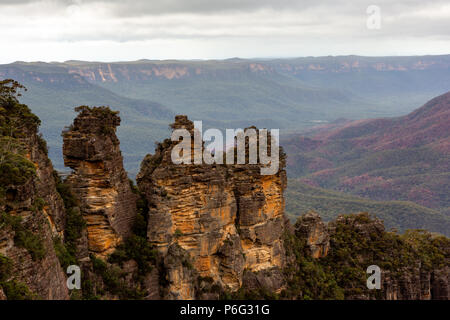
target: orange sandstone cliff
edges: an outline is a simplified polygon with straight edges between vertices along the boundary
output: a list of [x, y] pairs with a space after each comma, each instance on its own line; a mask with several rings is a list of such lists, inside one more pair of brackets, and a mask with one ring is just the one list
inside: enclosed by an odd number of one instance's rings
[[[266, 176], [260, 174], [261, 165], [173, 164], [171, 160], [171, 152], [175, 143], [167, 139], [158, 145], [155, 155], [147, 155], [142, 164], [137, 180], [139, 188], [144, 195], [149, 204], [148, 239], [163, 254], [188, 257], [192, 264], [192, 268], [199, 276], [211, 279], [223, 288], [234, 291], [242, 287], [245, 270], [254, 272], [267, 271], [276, 278], [271, 289], [278, 292], [283, 286], [280, 274], [285, 262], [285, 255], [282, 237], [285, 223], [283, 191], [286, 187], [286, 173], [284, 169], [284, 156], [281, 160], [280, 170], [274, 175]], [[191, 272], [183, 264], [183, 259], [170, 259], [166, 263], [168, 284], [168, 298], [183, 299], [194, 298], [195, 290]], [[193, 133], [193, 123], [184, 116], [177, 116], [172, 128], [176, 129], [183, 128]]]
[[96, 108], [78, 107], [79, 114], [70, 128], [63, 133], [64, 144], [63, 150], [65, 165], [73, 169], [73, 173], [66, 180], [80, 201], [81, 212], [86, 222], [89, 251], [102, 256], [112, 252], [122, 239], [130, 235], [136, 212], [136, 196], [132, 193], [128, 177], [123, 167], [123, 160], [115, 132], [116, 128], [120, 123], [120, 119], [116, 113], [101, 107]]

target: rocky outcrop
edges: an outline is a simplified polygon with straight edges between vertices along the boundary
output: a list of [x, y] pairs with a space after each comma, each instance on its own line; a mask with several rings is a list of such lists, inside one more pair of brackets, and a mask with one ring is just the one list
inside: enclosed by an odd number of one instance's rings
[[285, 287], [286, 283], [285, 276], [280, 268], [275, 268], [269, 269], [264, 269], [260, 271], [256, 272], [245, 271], [243, 277], [243, 284], [246, 289], [251, 292], [257, 292], [262, 289], [267, 291], [271, 294], [277, 293], [277, 288], [281, 288]]
[[[295, 236], [305, 243], [311, 256], [317, 260], [316, 264], [325, 268], [332, 269], [336, 275], [336, 281], [343, 287], [346, 299], [421, 300], [438, 299], [449, 300], [450, 277], [449, 273], [450, 259], [450, 243], [448, 239], [420, 231], [412, 231], [402, 235], [385, 231], [383, 223], [380, 219], [371, 219], [367, 213], [346, 216], [342, 215], [325, 225], [316, 213], [308, 213], [299, 218], [295, 226]], [[381, 290], [368, 290], [364, 281], [352, 279], [351, 273], [365, 274], [366, 268], [371, 265], [378, 265], [381, 270]]]
[[70, 128], [63, 132], [63, 152], [65, 165], [73, 169], [73, 172], [67, 179], [80, 202], [81, 211], [87, 225], [88, 248], [90, 252], [103, 256], [112, 252], [122, 239], [130, 234], [132, 226], [136, 213], [136, 198], [131, 189], [128, 177], [123, 167], [123, 161], [115, 131], [120, 122], [118, 115], [105, 107], [78, 107], [79, 114]]
[[[281, 161], [280, 169], [275, 175], [265, 176], [260, 174], [261, 165], [173, 164], [171, 158], [171, 151], [176, 144], [168, 139], [159, 144], [154, 155], [149, 155], [144, 159], [137, 180], [139, 188], [146, 198], [149, 204], [148, 240], [163, 253], [170, 252], [174, 244], [188, 253], [194, 270], [202, 277], [208, 277], [224, 288], [233, 291], [241, 287], [244, 270], [258, 271], [284, 267], [284, 251], [282, 237], [284, 226], [284, 201], [283, 192], [286, 186], [286, 174], [284, 170], [284, 157]], [[196, 297], [192, 287], [186, 284], [184, 269], [179, 267], [172, 272], [169, 281], [178, 298], [187, 299]], [[193, 123], [184, 116], [177, 116], [172, 128], [176, 129], [184, 128], [194, 134]]]
[[416, 264], [407, 268], [402, 268], [395, 273], [391, 271], [382, 272], [382, 282], [383, 298], [387, 300], [450, 300], [450, 274], [448, 265], [442, 268], [431, 268], [431, 270], [423, 267], [419, 260]]
[[297, 237], [306, 239], [307, 244], [311, 252], [312, 257], [317, 258], [325, 257], [328, 254], [330, 237], [326, 225], [322, 221], [320, 217], [317, 213], [313, 212], [309, 212], [304, 215], [300, 217], [297, 221], [295, 225], [295, 233]]
[[450, 267], [448, 263], [447, 265], [439, 269], [434, 270], [430, 275], [430, 295], [431, 299], [442, 300], [450, 300]]
[[165, 278], [168, 282], [167, 288], [163, 294], [167, 299], [179, 299], [194, 298], [196, 293], [197, 272], [191, 263], [191, 259], [188, 252], [176, 243], [169, 246], [163, 262], [164, 266]]

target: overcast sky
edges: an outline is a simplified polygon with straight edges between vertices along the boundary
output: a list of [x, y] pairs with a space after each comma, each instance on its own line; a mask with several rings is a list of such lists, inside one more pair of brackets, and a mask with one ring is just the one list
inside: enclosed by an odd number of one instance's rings
[[[9, 63], [15, 61], [59, 61], [72, 60], [119, 61], [143, 59], [196, 59], [313, 56], [354, 54], [375, 56], [392, 55], [450, 54], [450, 0], [369, 0], [348, 1], [340, 0], [274, 0], [111, 0], [0, 0], [0, 63]], [[380, 10], [380, 29], [367, 28], [367, 19], [372, 28], [377, 15], [375, 11], [367, 10], [370, 5], [376, 5]]]

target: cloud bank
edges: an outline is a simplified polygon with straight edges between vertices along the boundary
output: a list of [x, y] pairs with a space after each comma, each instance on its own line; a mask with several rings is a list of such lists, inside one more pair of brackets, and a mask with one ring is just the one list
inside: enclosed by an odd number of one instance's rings
[[[269, 0], [168, 0], [138, 1], [66, 0], [2, 0], [0, 4], [0, 35], [2, 42], [0, 53], [0, 64], [19, 60], [34, 61], [39, 60], [46, 61], [75, 59], [111, 61], [146, 58], [153, 59], [176, 59], [246, 57], [285, 57], [315, 55], [338, 55], [343, 54], [388, 55], [439, 54], [450, 53], [450, 2], [434, 0], [428, 1], [411, 0], [389, 1], [357, 1], [327, 0], [323, 1]], [[368, 29], [366, 25], [368, 17], [366, 10], [371, 4], [380, 7], [380, 29]]]

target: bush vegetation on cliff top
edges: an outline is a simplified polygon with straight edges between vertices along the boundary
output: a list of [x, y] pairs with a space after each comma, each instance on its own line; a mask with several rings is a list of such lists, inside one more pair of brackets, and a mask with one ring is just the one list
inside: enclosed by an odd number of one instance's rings
[[115, 132], [115, 128], [120, 122], [119, 111], [115, 111], [111, 110], [108, 106], [102, 106], [96, 107], [98, 106], [91, 107], [83, 105], [75, 108], [75, 111], [78, 112], [80, 117], [87, 116], [92, 116], [97, 118], [101, 120], [101, 124], [99, 127], [100, 133], [104, 135], [111, 135]]
[[20, 90], [27, 90], [15, 80], [4, 80], [0, 82], [0, 189], [4, 190], [7, 185], [21, 185], [28, 181], [35, 173], [35, 166], [26, 157], [26, 152], [22, 140], [29, 137], [29, 133], [35, 133], [40, 123], [39, 118], [33, 114], [27, 106], [19, 103], [16, 97], [20, 96]]
[[287, 250], [295, 253], [297, 268], [292, 265], [286, 270], [289, 281], [288, 289], [285, 293], [286, 297], [298, 297], [316, 299], [337, 299], [362, 296], [380, 298], [383, 293], [379, 290], [368, 290], [366, 286], [367, 275], [366, 268], [372, 264], [377, 265], [395, 281], [401, 282], [405, 276], [418, 274], [419, 265], [422, 271], [429, 271], [441, 268], [448, 264], [450, 257], [450, 239], [443, 236], [436, 236], [422, 230], [410, 230], [401, 235], [393, 232], [380, 231], [373, 227], [376, 222], [366, 213], [362, 213], [354, 215], [346, 215], [333, 222], [333, 230], [330, 235], [330, 248], [328, 256], [312, 260], [306, 250], [306, 239], [299, 239], [293, 236], [288, 236], [286, 243]]

